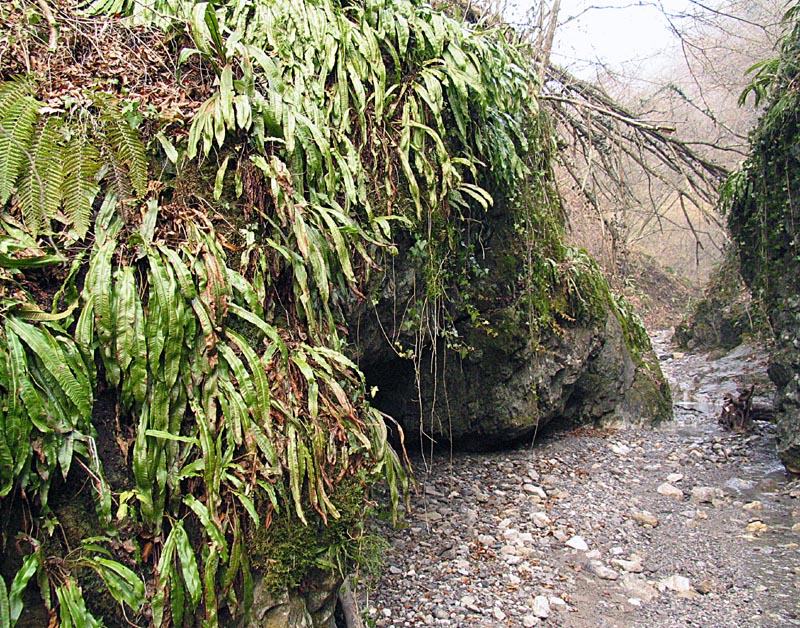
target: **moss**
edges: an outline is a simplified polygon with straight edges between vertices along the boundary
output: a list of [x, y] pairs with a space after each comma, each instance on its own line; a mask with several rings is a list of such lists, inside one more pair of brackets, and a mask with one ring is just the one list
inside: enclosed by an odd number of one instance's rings
[[309, 524], [305, 525], [290, 511], [285, 511], [275, 518], [269, 526], [253, 531], [250, 546], [252, 567], [263, 572], [263, 583], [269, 592], [278, 593], [287, 588], [291, 590], [302, 589], [310, 578], [320, 570], [339, 573], [343, 577], [360, 568], [371, 574], [379, 569], [380, 557], [385, 541], [364, 531], [364, 523], [371, 510], [364, 505], [367, 501], [364, 487], [355, 477], [341, 482], [330, 498], [340, 515], [339, 519], [331, 519], [325, 524], [319, 516], [308, 516]]
[[[641, 319], [624, 297], [611, 294], [610, 303], [612, 312], [619, 321], [623, 329], [623, 334], [626, 345], [637, 367], [647, 366], [644, 356], [652, 349], [649, 337]], [[660, 366], [658, 371], [660, 375]]]
[[716, 348], [729, 349], [739, 345], [745, 336], [754, 336], [764, 339], [768, 337], [771, 331], [762, 303], [753, 298], [741, 277], [738, 257], [734, 248], [730, 247], [722, 261], [713, 274], [702, 298], [693, 306], [691, 314], [675, 328], [675, 339], [683, 348], [708, 350]]
[[670, 387], [663, 375], [656, 355], [650, 350], [639, 355], [635, 379], [630, 389], [626, 394], [628, 406], [639, 417], [648, 417], [654, 426], [673, 417], [673, 405]]
[[[727, 213], [729, 226], [741, 260], [742, 276], [755, 295], [762, 296], [768, 309], [775, 308], [786, 294], [795, 293], [800, 289], [800, 243], [797, 227], [800, 214], [796, 200], [800, 194], [800, 178], [796, 174], [800, 165], [800, 125], [797, 120], [800, 109], [800, 92], [797, 88], [797, 67], [800, 56], [800, 22], [796, 5], [786, 16], [788, 31], [780, 41], [781, 54], [775, 65], [765, 63], [764, 68], [777, 68], [768, 78], [770, 101], [750, 137], [750, 154], [741, 169], [730, 176], [721, 192], [721, 206]], [[763, 73], [755, 81], [767, 79]]]

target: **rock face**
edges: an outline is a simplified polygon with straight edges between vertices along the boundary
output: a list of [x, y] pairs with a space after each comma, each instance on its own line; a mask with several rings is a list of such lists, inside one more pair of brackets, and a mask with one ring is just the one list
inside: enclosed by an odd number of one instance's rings
[[[775, 341], [769, 373], [777, 388], [776, 403], [777, 443], [782, 462], [790, 472], [800, 473], [800, 255], [798, 251], [800, 216], [800, 206], [794, 200], [800, 192], [800, 156], [796, 150], [800, 137], [797, 115], [800, 110], [800, 95], [792, 89], [782, 92], [791, 81], [777, 83], [774, 98], [754, 130], [751, 141], [751, 153], [740, 172], [733, 175], [730, 196], [727, 202], [728, 223], [734, 240], [739, 243], [739, 254], [743, 278], [753, 293], [759, 295], [768, 314]], [[780, 67], [795, 67], [797, 51], [796, 46], [784, 46], [783, 54], [790, 55]], [[796, 38], [798, 31], [796, 26], [792, 36]]]
[[498, 228], [500, 242], [494, 248], [487, 246], [486, 275], [471, 289], [483, 296], [469, 300], [479, 308], [469, 316], [461, 312], [457, 300], [449, 312], [452, 325], [432, 341], [415, 334], [419, 321], [409, 324], [409, 311], [420, 311], [414, 296], [419, 291], [420, 274], [406, 254], [400, 253], [369, 306], [362, 304], [351, 314], [351, 338], [357, 348], [357, 359], [369, 385], [379, 389], [374, 404], [399, 422], [409, 440], [429, 438], [472, 450], [491, 449], [530, 439], [544, 426], [558, 422], [574, 424], [621, 422], [646, 425], [671, 417], [671, 397], [651, 347], [634, 348], [625, 327], [631, 325], [609, 299], [606, 308], [593, 316], [554, 317], [554, 324], [534, 330], [524, 310], [527, 301], [509, 295], [512, 277], [520, 271], [517, 264], [503, 263], [502, 253], [515, 249], [514, 237]]
[[770, 379], [775, 383], [778, 390], [776, 401], [777, 444], [780, 457], [789, 472], [800, 474], [800, 299], [796, 297], [784, 299], [782, 306], [773, 317], [776, 330], [776, 341], [771, 357], [769, 371]]
[[649, 351], [637, 363], [626, 345], [621, 324], [612, 312], [603, 323], [564, 326], [560, 333], [551, 333], [536, 346], [523, 332], [511, 332], [503, 338], [491, 337], [476, 338], [472, 349], [463, 357], [440, 346], [436, 354], [429, 350], [425, 352], [418, 372], [411, 359], [400, 357], [389, 347], [361, 348], [361, 365], [369, 384], [378, 387], [376, 406], [400, 422], [409, 438], [419, 433], [456, 444], [466, 449], [491, 449], [532, 437], [538, 429], [557, 421], [573, 424], [618, 422], [637, 424], [651, 424], [671, 417], [670, 397], [654, 355]]
[[285, 589], [279, 592], [272, 591], [264, 585], [263, 581], [257, 578], [254, 584], [253, 602], [250, 613], [239, 623], [239, 628], [331, 628], [336, 626], [334, 618], [338, 591], [343, 581], [337, 574], [319, 572], [317, 577], [307, 583], [302, 591]]
[[695, 304], [689, 318], [683, 321], [675, 327], [674, 341], [683, 348], [695, 351], [718, 349], [730, 350], [740, 345], [746, 336], [764, 332], [769, 328], [763, 312], [757, 305], [750, 292], [742, 279], [738, 256], [734, 250], [730, 248], [725, 254], [721, 263], [709, 280], [702, 299]]

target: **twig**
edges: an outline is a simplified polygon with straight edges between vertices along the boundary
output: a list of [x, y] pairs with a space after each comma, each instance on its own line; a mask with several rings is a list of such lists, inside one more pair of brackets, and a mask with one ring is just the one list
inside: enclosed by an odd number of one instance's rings
[[43, 15], [49, 26], [49, 34], [48, 51], [53, 52], [57, 49], [58, 43], [58, 25], [50, 8], [47, 4], [45, 0], [37, 0], [37, 3], [41, 10]]

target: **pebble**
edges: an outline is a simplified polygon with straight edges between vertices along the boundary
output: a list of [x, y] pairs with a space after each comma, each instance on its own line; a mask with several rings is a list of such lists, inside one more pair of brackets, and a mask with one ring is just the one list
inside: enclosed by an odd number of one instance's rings
[[613, 581], [619, 579], [619, 574], [613, 569], [605, 565], [601, 561], [593, 560], [590, 563], [590, 570], [598, 577], [605, 580]]
[[654, 528], [658, 526], [659, 522], [658, 518], [651, 513], [647, 511], [641, 512], [635, 512], [631, 514], [631, 519], [637, 522], [640, 526]]
[[534, 616], [541, 619], [547, 619], [550, 615], [550, 604], [547, 597], [538, 594], [533, 600], [531, 607]]
[[632, 573], [641, 573], [643, 570], [643, 566], [641, 557], [637, 555], [631, 555], [629, 560], [619, 559], [612, 559], [611, 561], [612, 565], [618, 566], [624, 571]]
[[626, 594], [635, 599], [645, 602], [649, 602], [658, 597], [659, 594], [657, 589], [649, 583], [641, 576], [630, 573], [625, 573], [620, 580], [621, 584]]
[[695, 486], [691, 492], [691, 499], [698, 503], [711, 503], [718, 499], [724, 497], [724, 493], [720, 489], [706, 486]]
[[528, 483], [523, 485], [523, 490], [527, 493], [534, 495], [542, 499], [546, 499], [547, 495], [546, 491], [542, 487], [532, 484]]
[[762, 535], [768, 530], [768, 526], [760, 520], [756, 520], [746, 524], [745, 531], [757, 537]]
[[585, 540], [580, 536], [573, 536], [566, 541], [565, 545], [573, 549], [580, 551], [588, 551], [589, 547]]
[[555, 608], [557, 610], [565, 610], [569, 607], [566, 601], [559, 597], [552, 596], [548, 598], [548, 601], [551, 609]]
[[679, 499], [683, 499], [684, 495], [682, 490], [667, 482], [665, 482], [658, 486], [657, 491], [660, 494], [670, 498]]
[[631, 448], [624, 444], [620, 443], [618, 444], [611, 444], [610, 449], [615, 453], [623, 456], [627, 455], [631, 452]]
[[552, 524], [552, 520], [549, 518], [545, 512], [535, 512], [531, 517], [534, 524], [537, 528], [541, 528], [543, 529], [548, 527]]
[[415, 520], [423, 522], [434, 522], [442, 520], [443, 516], [441, 513], [434, 511], [425, 512], [419, 513], [415, 515]]
[[669, 577], [661, 580], [657, 584], [658, 591], [662, 591], [670, 590], [679, 593], [684, 593], [692, 590], [691, 583], [687, 577], [678, 575], [673, 575]]
[[461, 606], [476, 612], [480, 612], [476, 605], [477, 600], [474, 596], [466, 595], [460, 598], [460, 604]]

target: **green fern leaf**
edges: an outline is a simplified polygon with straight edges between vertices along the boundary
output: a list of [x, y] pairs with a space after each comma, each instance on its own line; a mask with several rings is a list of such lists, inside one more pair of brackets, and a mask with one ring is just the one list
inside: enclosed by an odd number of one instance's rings
[[116, 105], [109, 103], [105, 103], [103, 113], [101, 117], [106, 139], [113, 150], [115, 159], [126, 166], [131, 184], [139, 197], [146, 195], [148, 182], [148, 172], [145, 148], [137, 132], [129, 125]]
[[34, 236], [41, 230], [47, 228], [49, 219], [53, 217], [61, 206], [61, 188], [63, 180], [63, 160], [62, 149], [58, 142], [60, 138], [60, 130], [63, 124], [60, 118], [51, 116], [36, 130], [30, 150], [32, 165], [23, 171], [18, 190], [20, 205], [26, 226]]
[[0, 83], [0, 119], [4, 119], [10, 108], [22, 98], [29, 97], [33, 94], [31, 82], [25, 77], [17, 77], [12, 80]]
[[30, 158], [29, 150], [31, 137], [38, 117], [39, 103], [30, 96], [24, 95], [8, 103], [2, 102], [9, 105], [0, 121], [0, 206], [6, 204], [14, 190], [15, 184], [20, 172]]
[[7, 317], [7, 323], [9, 327], [31, 350], [37, 356], [45, 370], [54, 378], [63, 393], [78, 411], [79, 415], [70, 417], [73, 427], [81, 420], [91, 416], [92, 395], [87, 374], [82, 368], [72, 368], [76, 365], [70, 362], [69, 358], [60, 342], [44, 328], [36, 327], [23, 322], [15, 317]]
[[91, 16], [100, 15], [111, 15], [115, 14], [128, 15], [132, 7], [133, 3], [127, 0], [87, 0], [82, 1], [77, 4], [79, 10]]
[[127, 200], [132, 198], [133, 194], [126, 167], [119, 159], [118, 154], [112, 150], [104, 151], [104, 165], [108, 167], [112, 186], [115, 194], [120, 200], [124, 204]]
[[64, 176], [62, 184], [62, 193], [64, 201], [64, 208], [68, 223], [73, 226], [80, 238], [84, 237], [90, 225], [92, 207], [92, 203], [99, 189], [96, 178], [100, 165], [100, 156], [98, 150], [88, 142], [85, 135], [78, 133], [69, 143], [64, 154]]

